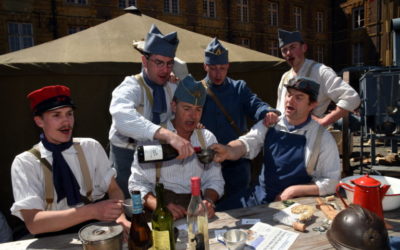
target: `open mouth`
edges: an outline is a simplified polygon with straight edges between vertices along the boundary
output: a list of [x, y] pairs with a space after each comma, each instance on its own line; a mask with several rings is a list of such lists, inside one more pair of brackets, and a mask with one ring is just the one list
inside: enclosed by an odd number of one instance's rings
[[67, 135], [71, 132], [72, 128], [70, 127], [66, 127], [68, 128], [63, 128], [59, 129], [60, 132], [66, 135]]
[[295, 108], [291, 106], [286, 106], [286, 111], [289, 111], [290, 112], [295, 110]]

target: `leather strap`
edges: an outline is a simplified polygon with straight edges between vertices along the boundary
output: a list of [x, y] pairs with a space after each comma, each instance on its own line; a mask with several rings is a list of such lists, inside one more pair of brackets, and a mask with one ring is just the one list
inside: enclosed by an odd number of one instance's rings
[[38, 151], [38, 146], [37, 144], [31, 148], [31, 149], [27, 151], [31, 153], [40, 161], [45, 181], [45, 194], [46, 206], [46, 210], [50, 210], [53, 202], [54, 200], [54, 188], [52, 174], [52, 167], [50, 163], [45, 158], [41, 158], [41, 155], [39, 149]]
[[[151, 105], [153, 105], [154, 102], [153, 97], [153, 96], [150, 89], [145, 83], [143, 78], [140, 74], [136, 74], [135, 77], [139, 84], [144, 90], [146, 94], [146, 96], [148, 99]], [[144, 114], [142, 113], [141, 113], [142, 115]]]
[[77, 140], [74, 140], [75, 143], [73, 145], [78, 154], [77, 154], [80, 165], [80, 166], [84, 180], [85, 185], [87, 192], [86, 191], [86, 196], [90, 201], [92, 200], [91, 196], [93, 188], [92, 190], [92, 186], [93, 187], [91, 178], [90, 177], [89, 168], [84, 154], [82, 148], [80, 144]]
[[195, 129], [197, 136], [198, 139], [202, 149], [206, 149], [206, 145], [204, 136], [201, 129]]
[[203, 80], [201, 81], [204, 87], [207, 91], [207, 93], [214, 101], [218, 107], [224, 115], [226, 119], [227, 119], [229, 123], [236, 132], [238, 136], [241, 136], [242, 132], [241, 131], [236, 124], [232, 118], [226, 110], [215, 94], [208, 86], [205, 80]]
[[319, 126], [315, 142], [313, 148], [311, 152], [312, 152], [306, 168], [308, 174], [311, 175], [315, 171], [318, 158], [320, 151], [321, 142], [323, 133], [324, 133], [325, 128], [323, 126], [319, 125]]

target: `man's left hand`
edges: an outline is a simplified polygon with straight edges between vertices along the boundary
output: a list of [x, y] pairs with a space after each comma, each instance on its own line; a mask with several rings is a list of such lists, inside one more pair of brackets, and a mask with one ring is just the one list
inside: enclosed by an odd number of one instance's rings
[[131, 222], [126, 219], [126, 217], [121, 215], [116, 221], [119, 224], [123, 226], [123, 238], [125, 242], [127, 242], [129, 238], [130, 229], [131, 225]]

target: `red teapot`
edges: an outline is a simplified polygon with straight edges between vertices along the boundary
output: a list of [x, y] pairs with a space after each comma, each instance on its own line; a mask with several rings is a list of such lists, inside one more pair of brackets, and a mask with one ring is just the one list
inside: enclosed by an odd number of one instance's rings
[[347, 209], [348, 205], [340, 194], [340, 187], [342, 187], [348, 191], [354, 192], [353, 200], [353, 204], [357, 204], [375, 213], [380, 217], [383, 218], [383, 214], [382, 201], [386, 193], [390, 187], [390, 185], [383, 185], [382, 187], [380, 182], [366, 174], [366, 175], [350, 181], [355, 185], [354, 187], [346, 183], [341, 183], [337, 184], [336, 189], [336, 193], [342, 201]]

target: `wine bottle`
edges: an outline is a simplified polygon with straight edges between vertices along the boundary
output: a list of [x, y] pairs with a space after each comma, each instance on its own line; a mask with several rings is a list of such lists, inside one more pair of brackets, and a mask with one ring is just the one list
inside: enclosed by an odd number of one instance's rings
[[140, 191], [133, 191], [132, 196], [132, 214], [131, 225], [128, 242], [129, 250], [142, 250], [149, 249], [152, 245], [152, 238], [151, 231], [148, 225], [145, 217], [143, 211], [143, 207], [141, 199]]
[[179, 155], [178, 151], [169, 144], [161, 144], [159, 145], [147, 145], [139, 146], [137, 147], [138, 157], [139, 163], [145, 163], [161, 161], [167, 161], [175, 158]]
[[173, 222], [173, 217], [171, 213], [167, 208], [164, 203], [164, 196], [163, 198], [164, 187], [162, 183], [156, 183], [157, 206], [152, 216], [152, 220], [151, 222], [152, 226], [153, 248], [156, 250], [160, 249], [165, 250], [175, 250], [175, 242]]
[[201, 181], [200, 177], [191, 177], [191, 186], [192, 194], [190, 202], [187, 211], [188, 237], [188, 241], [189, 249], [194, 250], [209, 250], [208, 220], [208, 212], [206, 207], [202, 201], [200, 194]]

